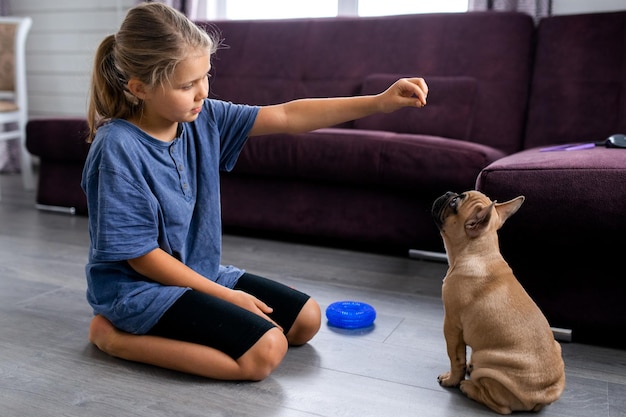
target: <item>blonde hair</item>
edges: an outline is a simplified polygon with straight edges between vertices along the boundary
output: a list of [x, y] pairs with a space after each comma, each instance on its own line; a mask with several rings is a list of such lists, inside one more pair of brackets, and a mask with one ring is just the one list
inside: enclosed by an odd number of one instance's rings
[[196, 25], [180, 12], [162, 3], [151, 2], [140, 4], [129, 10], [118, 32], [105, 38], [98, 47], [94, 61], [87, 118], [89, 129], [87, 142], [92, 141], [99, 126], [107, 120], [114, 118], [128, 119], [142, 111], [142, 102], [128, 91], [127, 84], [129, 79], [136, 78], [149, 87], [162, 85], [170, 80], [177, 65], [189, 56], [190, 52], [201, 49], [213, 54], [219, 46], [219, 39]]

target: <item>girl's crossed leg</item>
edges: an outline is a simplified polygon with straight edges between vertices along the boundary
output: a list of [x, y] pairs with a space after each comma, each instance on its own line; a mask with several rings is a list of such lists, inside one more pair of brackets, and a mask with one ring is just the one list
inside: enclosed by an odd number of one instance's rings
[[89, 340], [106, 353], [123, 359], [145, 363], [184, 372], [222, 380], [260, 380], [265, 378], [280, 364], [286, 353], [288, 345], [301, 345], [308, 342], [319, 330], [321, 319], [320, 306], [307, 295], [276, 282], [245, 273], [235, 288], [251, 293], [274, 309], [270, 317], [282, 327], [283, 331], [262, 317], [217, 298], [191, 290], [186, 292], [164, 315], [147, 335], [135, 335], [118, 330], [105, 318], [99, 315], [93, 318], [90, 328]]

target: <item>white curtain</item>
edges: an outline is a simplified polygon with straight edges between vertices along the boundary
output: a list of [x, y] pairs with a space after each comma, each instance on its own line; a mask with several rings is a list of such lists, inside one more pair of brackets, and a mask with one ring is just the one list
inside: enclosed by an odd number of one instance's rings
[[468, 11], [483, 11], [487, 10], [504, 11], [518, 11], [526, 13], [532, 16], [536, 22], [543, 17], [551, 15], [552, 11], [552, 0], [469, 0]]

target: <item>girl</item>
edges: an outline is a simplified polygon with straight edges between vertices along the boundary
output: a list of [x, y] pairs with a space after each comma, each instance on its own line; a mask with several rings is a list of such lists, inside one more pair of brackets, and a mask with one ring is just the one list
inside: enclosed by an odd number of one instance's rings
[[129, 11], [118, 33], [105, 38], [96, 52], [88, 117], [92, 145], [83, 172], [82, 186], [88, 199], [90, 248], [86, 269], [88, 301], [96, 314], [90, 325], [89, 340], [104, 352], [117, 357], [218, 379], [231, 380], [262, 380], [281, 363], [289, 345], [304, 345], [318, 332], [321, 322], [320, 306], [307, 295], [276, 282], [247, 273], [237, 267], [220, 265], [221, 241], [219, 171], [232, 169], [247, 137], [281, 132], [294, 133], [330, 126], [378, 112], [390, 112], [405, 106], [421, 107], [426, 104], [427, 86], [422, 78], [400, 79], [384, 92], [374, 96], [298, 100], [273, 106], [248, 106], [207, 99], [211, 56], [220, 45], [181, 13], [165, 5], [153, 2], [140, 4]]

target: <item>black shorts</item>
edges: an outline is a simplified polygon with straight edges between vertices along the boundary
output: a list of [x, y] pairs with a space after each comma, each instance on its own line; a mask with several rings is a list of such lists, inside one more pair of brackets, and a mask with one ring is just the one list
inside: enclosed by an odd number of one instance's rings
[[[259, 316], [240, 307], [216, 297], [192, 290], [188, 290], [168, 309], [157, 323], [147, 334], [209, 346], [225, 353], [236, 360], [255, 344], [274, 324]], [[284, 333], [288, 332], [302, 308], [310, 297], [306, 294], [277, 282], [251, 274], [245, 273], [238, 281], [235, 288], [253, 295], [274, 309], [269, 316], [283, 328]]]

